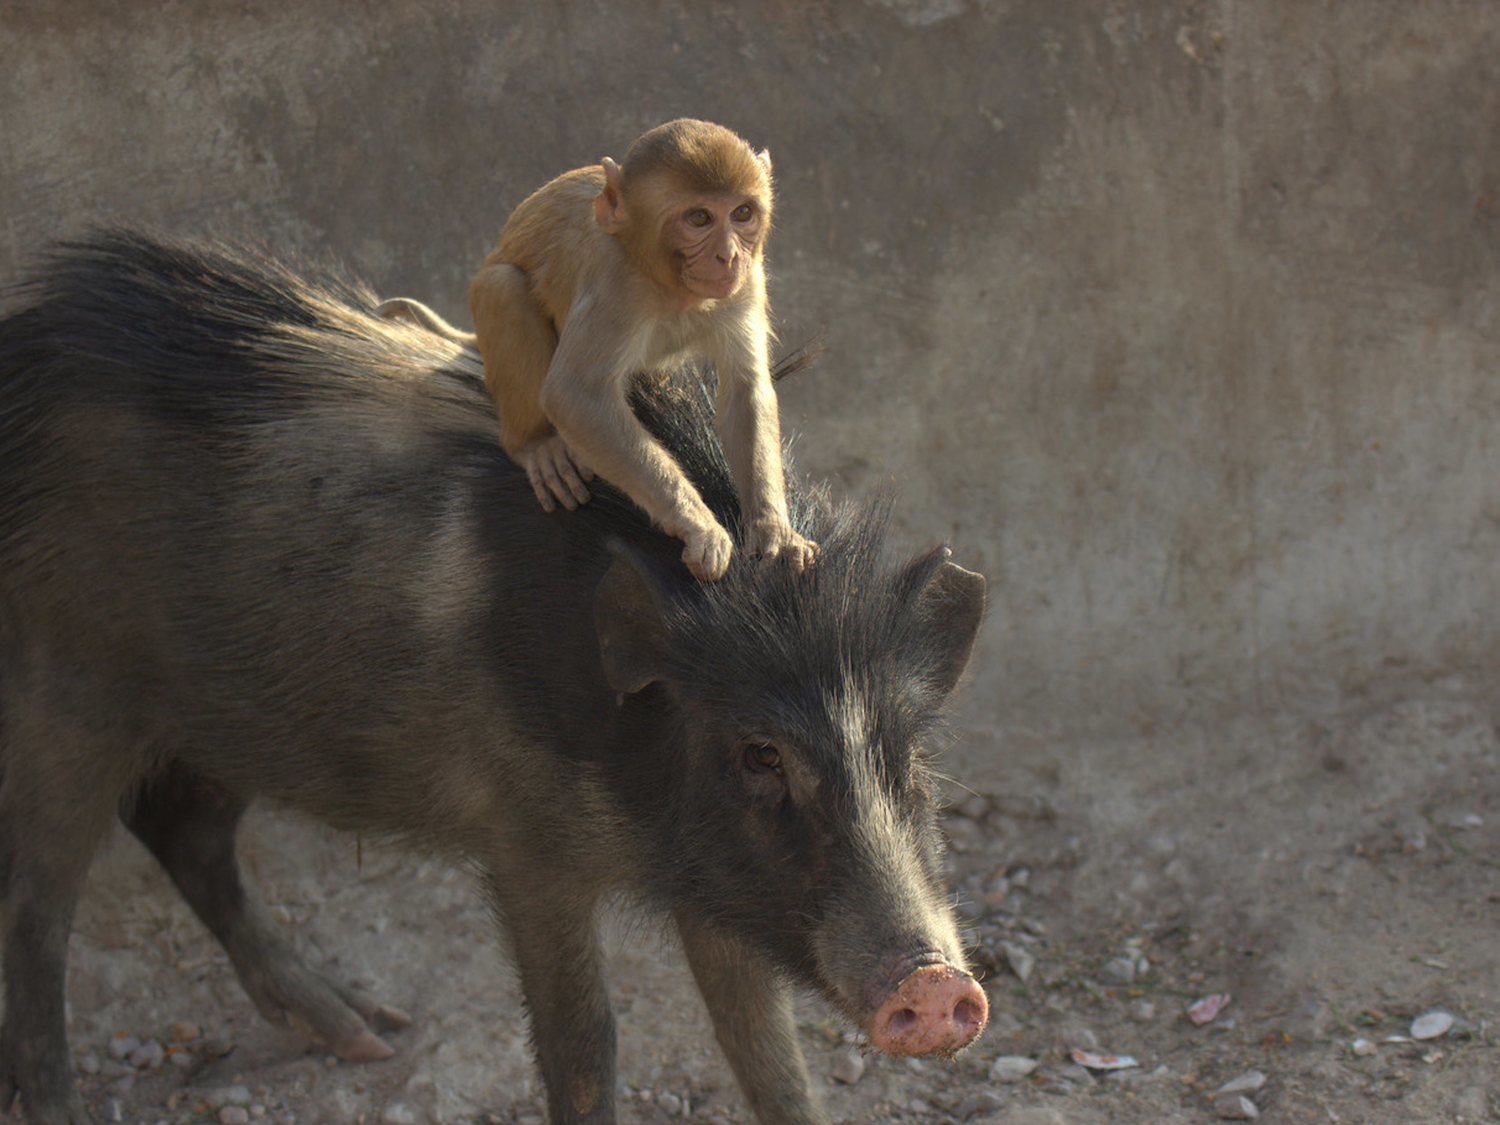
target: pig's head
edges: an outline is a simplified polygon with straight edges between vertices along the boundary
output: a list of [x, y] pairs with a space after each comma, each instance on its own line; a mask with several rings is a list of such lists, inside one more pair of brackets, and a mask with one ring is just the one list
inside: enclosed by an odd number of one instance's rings
[[929, 756], [944, 705], [968, 660], [984, 607], [984, 579], [954, 564], [943, 547], [893, 570], [878, 566], [881, 515], [846, 515], [833, 526], [818, 529], [820, 563], [802, 576], [739, 559], [723, 581], [703, 586], [673, 580], [636, 555], [619, 553], [598, 592], [596, 610], [606, 676], [628, 705], [667, 709], [674, 717], [666, 762], [651, 782], [660, 822], [655, 874], [663, 897], [760, 949], [781, 970], [815, 988], [889, 1054], [949, 1054], [973, 1042], [988, 1020], [985, 994], [967, 970], [941, 873], [942, 841], [937, 824], [936, 779]]

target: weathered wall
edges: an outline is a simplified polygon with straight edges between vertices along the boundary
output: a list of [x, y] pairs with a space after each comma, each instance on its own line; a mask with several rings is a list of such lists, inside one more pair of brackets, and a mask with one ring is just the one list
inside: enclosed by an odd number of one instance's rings
[[783, 388], [803, 467], [862, 491], [894, 478], [909, 544], [944, 536], [993, 582], [993, 609], [967, 711], [976, 726], [1015, 722], [1037, 731], [1152, 725], [1229, 706], [1276, 706], [1388, 673], [1488, 665], [1495, 648], [1500, 552], [1500, 8], [1485, 0], [1315, 5], [1300, 1], [901, 0], [761, 3], [442, 0], [372, 4], [9, 0], [0, 14], [0, 280], [11, 280], [41, 243], [103, 217], [148, 220], [171, 230], [253, 232], [273, 245], [338, 254], [385, 293], [418, 295], [460, 319], [466, 279], [514, 203], [553, 173], [622, 150], [639, 129], [680, 113], [720, 119], [773, 150], [781, 189], [772, 292], [788, 343], [825, 330], [831, 350], [821, 370]]

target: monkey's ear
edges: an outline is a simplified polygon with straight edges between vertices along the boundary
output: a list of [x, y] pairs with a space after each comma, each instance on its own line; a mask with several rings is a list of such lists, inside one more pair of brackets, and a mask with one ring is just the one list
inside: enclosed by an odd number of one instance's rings
[[619, 543], [610, 543], [613, 563], [595, 592], [594, 614], [605, 678], [617, 693], [632, 694], [665, 677], [667, 670], [668, 637], [656, 590], [647, 572], [649, 564]]
[[769, 175], [772, 171], [772, 163], [770, 154], [768, 149], [763, 149], [756, 153], [756, 158], [763, 165], [765, 172]]
[[605, 186], [594, 199], [594, 211], [597, 225], [608, 234], [615, 234], [623, 227], [626, 217], [621, 169], [613, 159], [605, 156], [601, 162], [605, 176]]

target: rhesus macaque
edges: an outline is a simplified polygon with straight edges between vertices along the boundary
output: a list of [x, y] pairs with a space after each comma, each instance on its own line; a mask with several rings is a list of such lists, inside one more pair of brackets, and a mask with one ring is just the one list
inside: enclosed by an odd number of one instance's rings
[[476, 335], [459, 329], [449, 323], [428, 306], [411, 298], [398, 297], [385, 300], [373, 310], [374, 315], [388, 319], [402, 321], [419, 327], [458, 344], [477, 347]]
[[798, 572], [813, 562], [817, 546], [790, 528], [786, 506], [777, 403], [769, 372], [769, 326], [762, 255], [772, 218], [771, 161], [727, 128], [682, 118], [654, 128], [635, 140], [621, 167], [612, 160], [564, 173], [519, 204], [469, 288], [469, 297], [487, 387], [495, 400], [504, 450], [525, 469], [542, 507], [574, 509], [590, 496], [585, 484], [595, 471], [630, 496], [660, 527], [684, 543], [683, 561], [699, 579], [719, 579], [731, 561], [732, 541], [672, 457], [637, 421], [626, 402], [631, 377], [696, 358], [712, 360], [718, 374], [717, 423], [740, 498], [744, 548], [753, 558], [784, 559]]

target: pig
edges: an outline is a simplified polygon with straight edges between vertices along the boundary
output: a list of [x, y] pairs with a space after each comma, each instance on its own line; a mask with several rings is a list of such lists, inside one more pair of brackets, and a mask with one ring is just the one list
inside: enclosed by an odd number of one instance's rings
[[[552, 1122], [613, 1122], [616, 1043], [595, 924], [601, 900], [623, 892], [670, 918], [745, 1099], [762, 1122], [824, 1122], [792, 1021], [792, 988], [810, 988], [891, 1055], [950, 1055], [974, 1041], [989, 1017], [985, 993], [968, 970], [942, 880], [934, 766], [945, 706], [968, 662], [984, 608], [984, 582], [938, 547], [904, 563], [885, 559], [889, 502], [855, 503], [800, 484], [792, 488], [794, 526], [823, 547], [814, 571], [737, 561], [723, 581], [700, 585], [679, 564], [674, 543], [608, 486], [578, 513], [545, 513], [497, 444], [477, 354], [415, 326], [372, 316], [376, 297], [359, 283], [226, 245], [109, 227], [52, 249], [0, 319], [0, 879], [5, 1007], [0, 1033], [0, 1110], [19, 1099], [32, 1125], [78, 1125], [90, 1118], [70, 1074], [64, 1020], [66, 944], [82, 879], [116, 815], [144, 843], [224, 950], [260, 1012], [308, 1031], [345, 1060], [383, 1059], [404, 1013], [323, 975], [295, 953], [246, 884], [235, 856], [236, 826], [254, 799], [274, 800], [342, 829], [405, 842], [476, 870], [519, 980]], [[733, 487], [712, 427], [711, 391], [689, 380], [639, 388], [633, 404], [730, 530], [738, 527]]]

